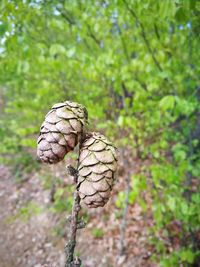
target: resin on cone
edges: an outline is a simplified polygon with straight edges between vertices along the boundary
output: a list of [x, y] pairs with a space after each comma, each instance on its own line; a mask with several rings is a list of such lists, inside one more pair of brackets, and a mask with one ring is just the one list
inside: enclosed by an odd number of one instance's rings
[[114, 178], [117, 167], [117, 152], [115, 147], [102, 135], [98, 133], [90, 133], [83, 142], [81, 146], [79, 159], [78, 174], [78, 183], [77, 187], [79, 192], [79, 195], [82, 200], [88, 207], [95, 208], [104, 206], [107, 202], [110, 196], [111, 191], [113, 186]]
[[45, 120], [42, 125], [40, 129], [40, 134], [38, 138], [37, 144], [37, 154], [40, 159], [44, 162], [52, 164], [56, 163], [62, 160], [67, 153], [75, 148], [75, 147], [80, 140], [82, 135], [84, 131], [84, 127], [87, 121], [87, 111], [85, 107], [75, 102], [68, 101], [61, 103], [55, 104], [45, 117]]

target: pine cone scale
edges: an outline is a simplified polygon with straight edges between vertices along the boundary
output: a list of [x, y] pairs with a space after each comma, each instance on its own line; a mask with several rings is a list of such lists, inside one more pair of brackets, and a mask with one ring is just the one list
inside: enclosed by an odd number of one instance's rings
[[66, 106], [66, 104], [64, 103], [56, 103], [58, 104], [54, 104], [52, 107], [52, 110], [48, 112], [51, 112], [55, 109], [60, 108]]
[[51, 113], [46, 115], [45, 117], [45, 121], [50, 122], [48, 123], [54, 124], [62, 120], [60, 119], [62, 118], [57, 117], [55, 113], [56, 112], [51, 112]]
[[98, 142], [98, 143], [94, 145], [95, 144], [93, 144], [88, 147], [89, 150], [94, 151], [103, 151], [105, 149], [106, 145], [106, 144], [102, 142]]
[[66, 119], [76, 119], [77, 117], [74, 112], [73, 112], [67, 108], [63, 107], [61, 108], [56, 110], [56, 114], [59, 118]]

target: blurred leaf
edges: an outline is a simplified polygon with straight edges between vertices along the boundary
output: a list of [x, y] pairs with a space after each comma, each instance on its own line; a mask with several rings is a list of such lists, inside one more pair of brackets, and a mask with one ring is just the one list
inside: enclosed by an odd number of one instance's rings
[[174, 108], [175, 101], [174, 96], [170, 95], [164, 97], [160, 100], [159, 105], [162, 110], [166, 110], [170, 109], [170, 110]]
[[54, 56], [58, 54], [66, 54], [66, 50], [65, 47], [59, 44], [52, 44], [50, 48], [50, 52], [49, 50], [51, 56]]

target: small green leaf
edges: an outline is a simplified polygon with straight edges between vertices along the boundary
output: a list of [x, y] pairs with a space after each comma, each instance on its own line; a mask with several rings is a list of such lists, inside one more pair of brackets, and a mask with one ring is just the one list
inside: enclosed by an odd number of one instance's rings
[[186, 15], [186, 11], [183, 7], [179, 7], [181, 8], [178, 8], [177, 13], [176, 11], [175, 18], [176, 18], [178, 22], [185, 22], [188, 18], [187, 13]]
[[72, 48], [66, 51], [68, 52], [66, 53], [69, 58], [73, 57], [74, 56], [76, 51], [75, 47]]
[[125, 198], [125, 193], [124, 192], [120, 192], [117, 197], [117, 199], [115, 203], [116, 207], [118, 208], [122, 208], [124, 204]]
[[182, 202], [181, 205], [181, 210], [184, 215], [187, 215], [188, 213], [188, 204], [186, 202]]
[[175, 210], [176, 206], [176, 201], [174, 197], [169, 196], [167, 203], [170, 210], [173, 211]]
[[117, 124], [121, 127], [125, 126], [124, 125], [125, 120], [124, 116], [120, 115], [118, 119]]
[[169, 109], [170, 110], [174, 108], [175, 101], [174, 96], [170, 95], [164, 97], [160, 100], [159, 105], [159, 107], [164, 111]]
[[191, 250], [184, 250], [180, 252], [180, 256], [182, 261], [187, 262], [192, 264], [194, 261], [195, 255], [193, 251]]
[[0, 25], [0, 37], [3, 37], [6, 32], [8, 28], [7, 24], [3, 23], [1, 24]]
[[92, 235], [96, 238], [102, 238], [104, 234], [103, 230], [100, 228], [93, 228], [92, 231]]
[[66, 52], [66, 51], [65, 47], [59, 44], [52, 44], [50, 48], [49, 52], [51, 56], [55, 56], [57, 54], [65, 54]]

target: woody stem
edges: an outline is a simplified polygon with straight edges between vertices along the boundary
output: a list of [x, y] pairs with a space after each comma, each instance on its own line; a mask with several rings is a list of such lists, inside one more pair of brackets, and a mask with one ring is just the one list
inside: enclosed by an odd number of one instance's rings
[[66, 257], [66, 262], [65, 267], [77, 267], [81, 266], [81, 262], [80, 259], [74, 259], [74, 252], [76, 244], [76, 235], [78, 227], [78, 214], [81, 208], [80, 203], [80, 198], [78, 193], [77, 190], [75, 190], [74, 195], [74, 200], [72, 210], [69, 235], [69, 240], [65, 247]]

